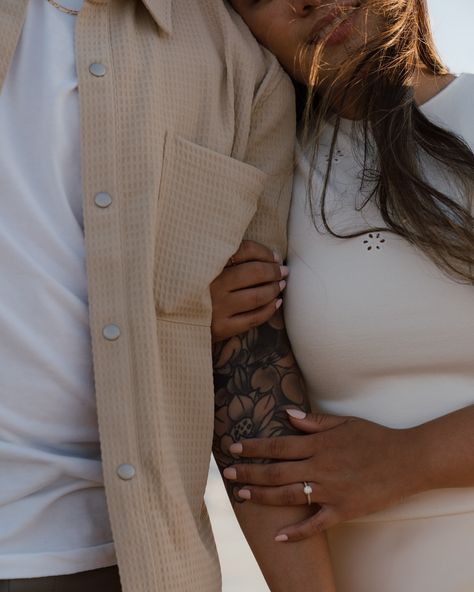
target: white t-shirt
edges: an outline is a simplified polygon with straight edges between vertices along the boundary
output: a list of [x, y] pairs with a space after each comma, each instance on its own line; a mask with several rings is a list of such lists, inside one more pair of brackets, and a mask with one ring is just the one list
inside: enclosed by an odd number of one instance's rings
[[[313, 225], [307, 205], [308, 160], [300, 151], [289, 228], [289, 261], [291, 276], [286, 296], [286, 323], [295, 354], [308, 385], [312, 403], [317, 408], [329, 413], [358, 416], [396, 428], [414, 426], [474, 403], [474, 289], [448, 277], [422, 253], [402, 238], [390, 232], [369, 232], [357, 238], [339, 239], [322, 230], [321, 220], [317, 220], [318, 232]], [[360, 211], [355, 210], [368, 195], [360, 192], [360, 162], [357, 157], [358, 150], [352, 140], [352, 124], [345, 119], [341, 125], [333, 160], [333, 170], [327, 198], [327, 210], [332, 228], [340, 233], [367, 228], [367, 223], [384, 226], [378, 208], [372, 203]], [[423, 113], [439, 124], [461, 136], [474, 148], [474, 118], [472, 114], [472, 98], [474, 94], [474, 75], [462, 75], [422, 107]], [[392, 519], [469, 511], [474, 511], [474, 488], [430, 492], [416, 496], [398, 507], [365, 519]], [[326, 169], [332, 128], [327, 127], [313, 184], [314, 195], [318, 212], [322, 179]], [[430, 164], [425, 172], [438, 187], [449, 188], [449, 181], [438, 168]]]
[[[92, 370], [82, 212], [78, 88], [75, 68], [74, 29], [77, 18], [60, 12], [45, 0], [30, 0], [24, 29], [0, 96], [0, 579], [39, 577], [71, 573], [109, 566], [116, 562], [107, 512], [103, 482]], [[61, 0], [64, 6], [79, 10], [83, 0]]]

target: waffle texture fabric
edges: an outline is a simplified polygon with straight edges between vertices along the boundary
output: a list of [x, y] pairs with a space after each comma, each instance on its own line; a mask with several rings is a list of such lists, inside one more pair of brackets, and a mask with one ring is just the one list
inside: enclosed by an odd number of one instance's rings
[[[84, 222], [94, 374], [106, 496], [124, 592], [218, 592], [221, 588], [217, 555], [203, 499], [210, 456], [213, 427], [213, 389], [210, 329], [211, 311], [209, 285], [246, 235], [284, 254], [294, 143], [294, 100], [292, 86], [275, 61], [258, 46], [243, 23], [225, 3], [215, 0], [87, 0], [76, 23], [76, 64], [79, 83]], [[24, 23], [27, 0], [0, 0], [0, 89], [4, 81]]]

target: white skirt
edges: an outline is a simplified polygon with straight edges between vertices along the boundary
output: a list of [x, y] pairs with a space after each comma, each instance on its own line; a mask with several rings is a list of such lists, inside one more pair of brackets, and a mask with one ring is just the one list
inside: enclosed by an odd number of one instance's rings
[[474, 512], [408, 520], [346, 523], [329, 531], [329, 540], [336, 578], [338, 592], [474, 592]]

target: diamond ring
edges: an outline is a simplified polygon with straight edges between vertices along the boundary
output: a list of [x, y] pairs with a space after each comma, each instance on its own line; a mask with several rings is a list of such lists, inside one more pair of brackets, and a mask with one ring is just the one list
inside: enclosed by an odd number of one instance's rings
[[307, 497], [307, 502], [309, 506], [313, 504], [312, 503], [311, 495], [313, 492], [313, 490], [311, 486], [308, 482], [303, 482], [303, 491], [304, 493]]

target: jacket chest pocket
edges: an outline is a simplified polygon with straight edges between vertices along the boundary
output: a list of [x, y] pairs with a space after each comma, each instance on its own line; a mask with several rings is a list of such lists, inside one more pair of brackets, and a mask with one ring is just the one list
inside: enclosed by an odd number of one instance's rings
[[155, 266], [155, 303], [158, 317], [172, 321], [205, 325], [210, 325], [212, 311], [209, 290], [209, 285], [221, 271], [238, 247], [250, 222], [255, 214], [260, 196], [264, 189], [267, 175], [256, 168], [176, 136], [168, 135], [165, 142], [163, 166], [157, 210]]

